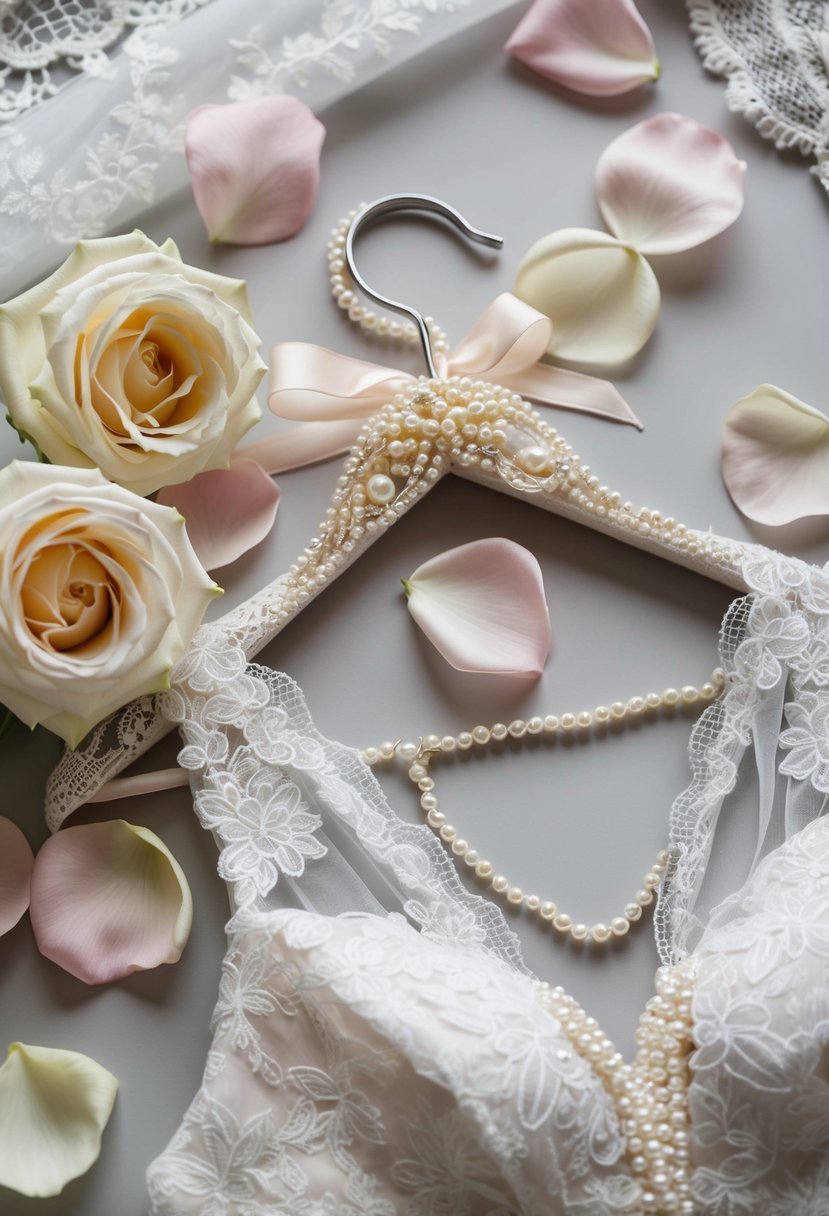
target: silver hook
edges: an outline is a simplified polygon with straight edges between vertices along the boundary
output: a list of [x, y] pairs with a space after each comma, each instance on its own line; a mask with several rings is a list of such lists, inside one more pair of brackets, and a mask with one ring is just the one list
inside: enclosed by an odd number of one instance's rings
[[440, 215], [447, 219], [468, 239], [491, 248], [502, 248], [503, 238], [482, 231], [470, 225], [458, 211], [435, 197], [419, 194], [395, 194], [379, 198], [358, 213], [351, 223], [346, 236], [345, 253], [346, 262], [351, 275], [363, 293], [383, 307], [410, 317], [414, 322], [419, 334], [430, 376], [438, 378], [431, 345], [431, 338], [423, 316], [415, 308], [381, 295], [370, 287], [356, 268], [353, 248], [355, 239], [361, 230], [381, 217], [397, 211], [423, 211]]

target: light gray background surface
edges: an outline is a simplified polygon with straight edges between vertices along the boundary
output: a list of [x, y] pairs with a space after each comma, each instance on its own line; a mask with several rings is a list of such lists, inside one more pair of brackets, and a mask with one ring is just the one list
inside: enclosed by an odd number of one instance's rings
[[[633, 500], [726, 535], [757, 539], [818, 562], [829, 559], [829, 525], [817, 522], [772, 532], [748, 525], [733, 508], [719, 478], [719, 427], [729, 404], [763, 381], [775, 382], [821, 409], [829, 404], [826, 382], [828, 201], [796, 155], [781, 156], [724, 107], [722, 82], [706, 79], [690, 43], [682, 4], [642, 0], [664, 70], [658, 86], [612, 102], [574, 98], [511, 64], [501, 50], [524, 5], [418, 60], [327, 111], [320, 197], [311, 221], [295, 241], [265, 250], [210, 247], [188, 196], [147, 214], [144, 229], [155, 239], [176, 238], [185, 260], [249, 280], [256, 325], [266, 347], [279, 340], [305, 340], [419, 371], [418, 358], [371, 341], [347, 323], [327, 295], [325, 252], [330, 226], [357, 202], [404, 189], [438, 194], [506, 241], [500, 258], [471, 251], [437, 225], [402, 220], [366, 235], [359, 256], [369, 282], [420, 305], [457, 339], [498, 292], [510, 289], [519, 258], [536, 238], [562, 226], [601, 226], [591, 183], [597, 156], [615, 136], [649, 114], [675, 109], [723, 132], [748, 164], [745, 211], [738, 224], [707, 248], [682, 257], [653, 259], [664, 293], [659, 328], [644, 352], [615, 378], [645, 424], [645, 432], [560, 412], [554, 422], [603, 480]], [[451, 479], [440, 486], [267, 648], [263, 659], [299, 680], [322, 732], [357, 746], [596, 704], [707, 678], [715, 663], [717, 626], [730, 596], [724, 588], [512, 500]], [[183, 864], [195, 896], [193, 936], [179, 965], [90, 990], [37, 955], [27, 918], [0, 942], [0, 1038], [85, 1050], [117, 1074], [121, 1089], [99, 1163], [57, 1199], [30, 1201], [0, 1190], [0, 1214], [137, 1216], [145, 1210], [143, 1170], [169, 1139], [200, 1080], [221, 960], [227, 897], [216, 875], [214, 843], [198, 828], [186, 791], [78, 812], [76, 823], [119, 815], [157, 830]], [[440, 766], [440, 802], [460, 831], [514, 881], [590, 922], [616, 915], [665, 841], [670, 802], [687, 781], [687, 721], [679, 717], [574, 746], [531, 747]], [[536, 683], [456, 674], [439, 658], [408, 617], [398, 581], [425, 558], [468, 539], [506, 535], [533, 549], [542, 564], [554, 631], [553, 654]], [[656, 963], [649, 920], [603, 955], [570, 948], [519, 915], [514, 919], [533, 969], [574, 992], [628, 1053]], [[335, 463], [281, 477], [283, 497], [276, 529], [268, 542], [217, 576], [228, 590], [218, 612], [234, 605], [284, 569], [315, 531], [338, 473]], [[60, 747], [49, 735], [16, 728], [3, 740], [0, 812], [18, 821], [35, 847], [43, 840], [42, 788]], [[402, 817], [414, 820], [418, 808], [408, 781], [391, 775], [382, 782]], [[168, 767], [177, 750], [171, 737], [141, 767]], [[0, 437], [2, 459], [22, 454], [10, 431]], [[258, 434], [281, 425], [268, 416]]]

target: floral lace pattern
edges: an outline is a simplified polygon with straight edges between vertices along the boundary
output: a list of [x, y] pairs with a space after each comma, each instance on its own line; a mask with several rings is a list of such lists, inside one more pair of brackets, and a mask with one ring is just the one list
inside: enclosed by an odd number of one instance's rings
[[[184, 117], [197, 106], [287, 91], [297, 92], [318, 108], [374, 76], [395, 59], [404, 59], [432, 36], [432, 26], [451, 33], [479, 19], [468, 0], [285, 0], [264, 8], [258, 0], [5, 0], [0, 28], [0, 215], [8, 217], [5, 251], [0, 250], [0, 279], [10, 296], [56, 264], [73, 242], [134, 222], [146, 206], [172, 194], [188, 181], [183, 154]], [[61, 137], [57, 139], [50, 105], [61, 104]], [[487, 15], [511, 0], [478, 0]]]
[[[182, 726], [182, 760], [193, 775], [198, 814], [222, 845], [220, 868], [231, 885], [234, 909], [204, 1083], [170, 1146], [148, 1171], [152, 1216], [262, 1216], [275, 1210], [288, 1216], [464, 1216], [641, 1213], [644, 1194], [629, 1169], [626, 1140], [609, 1096], [542, 1001], [498, 908], [466, 891], [431, 833], [397, 821], [358, 755], [319, 736], [296, 687], [287, 677], [244, 665], [244, 654], [215, 627], [205, 627], [163, 699], [165, 712]], [[811, 1216], [824, 1210], [829, 1149], [829, 819], [816, 818], [758, 864], [746, 886], [716, 907], [689, 957], [693, 973], [692, 1189], [697, 1216], [734, 1216], [756, 1212]], [[723, 625], [720, 654], [730, 681], [725, 695], [700, 718], [692, 738], [693, 781], [674, 814], [697, 813], [697, 830], [705, 833], [736, 780], [741, 760], [769, 704], [776, 715], [772, 763], [792, 786], [818, 791], [825, 741], [821, 677], [804, 656], [822, 651], [829, 622], [828, 575], [759, 548], [746, 548], [743, 573], [753, 593], [732, 606]], [[677, 895], [701, 857], [677, 838], [675, 873], [665, 901], [683, 927]], [[785, 687], [789, 727], [780, 733]]]
[[829, 36], [827, 32], [827, 6], [825, 0], [799, 0], [798, 4], [780, 3], [776, 0], [688, 0], [692, 32], [706, 68], [728, 80], [726, 99], [730, 108], [742, 114], [780, 149], [796, 148], [817, 161], [811, 170], [829, 190], [829, 144], [827, 140], [829, 105]]

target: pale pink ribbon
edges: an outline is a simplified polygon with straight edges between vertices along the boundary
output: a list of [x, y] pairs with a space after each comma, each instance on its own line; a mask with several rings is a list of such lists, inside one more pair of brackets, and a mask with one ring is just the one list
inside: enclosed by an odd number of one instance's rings
[[[397, 393], [411, 390], [418, 377], [404, 371], [355, 359], [312, 344], [282, 343], [272, 349], [269, 406], [277, 416], [304, 421], [305, 425], [240, 448], [238, 454], [258, 460], [271, 474], [340, 454], [351, 446], [365, 419], [379, 411]], [[642, 424], [614, 386], [608, 381], [539, 362], [546, 353], [552, 336], [552, 321], [509, 293], [503, 293], [490, 304], [469, 332], [447, 355], [437, 354], [435, 362], [441, 377], [463, 376], [502, 385], [535, 402], [588, 413], [643, 428]]]

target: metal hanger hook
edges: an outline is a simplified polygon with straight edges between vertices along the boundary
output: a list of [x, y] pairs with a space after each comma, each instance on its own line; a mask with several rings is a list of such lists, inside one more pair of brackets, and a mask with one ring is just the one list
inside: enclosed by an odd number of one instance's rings
[[492, 248], [502, 248], [503, 238], [475, 228], [454, 208], [432, 196], [420, 194], [394, 194], [379, 198], [360, 211], [351, 222], [346, 236], [345, 257], [349, 271], [354, 281], [364, 294], [383, 307], [407, 316], [415, 323], [423, 349], [430, 376], [438, 379], [438, 372], [435, 365], [429, 331], [423, 316], [415, 308], [382, 295], [370, 287], [357, 269], [354, 260], [354, 242], [360, 232], [381, 217], [400, 211], [420, 211], [438, 215], [448, 220], [470, 241]]

